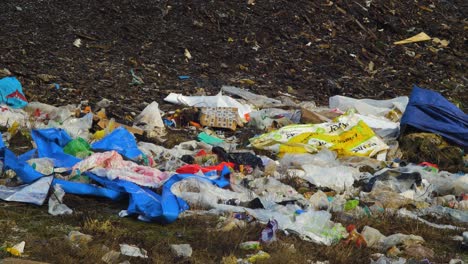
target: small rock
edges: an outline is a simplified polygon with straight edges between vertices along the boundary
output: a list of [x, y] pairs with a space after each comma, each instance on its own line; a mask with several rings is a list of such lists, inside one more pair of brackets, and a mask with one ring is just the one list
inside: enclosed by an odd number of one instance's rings
[[172, 253], [178, 257], [182, 257], [186, 258], [191, 257], [193, 251], [190, 245], [188, 244], [172, 244], [170, 246]]
[[21, 7], [17, 6], [16, 5], [16, 10], [19, 11], [23, 11], [23, 9]]
[[68, 235], [68, 240], [72, 242], [83, 243], [87, 243], [93, 240], [91, 235], [84, 234], [78, 231], [71, 231]]
[[112, 250], [108, 252], [100, 259], [104, 262], [108, 264], [112, 264], [117, 263], [120, 256], [120, 253], [116, 251]]
[[126, 256], [135, 257], [148, 258], [147, 251], [143, 249], [141, 249], [135, 246], [126, 244], [120, 244], [120, 253]]

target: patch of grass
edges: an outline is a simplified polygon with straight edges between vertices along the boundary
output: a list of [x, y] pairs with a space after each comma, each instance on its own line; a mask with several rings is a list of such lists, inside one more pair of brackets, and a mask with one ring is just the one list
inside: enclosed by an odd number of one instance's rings
[[[128, 260], [132, 263], [221, 263], [223, 257], [243, 258], [256, 252], [240, 250], [239, 244], [246, 241], [258, 240], [263, 226], [258, 224], [250, 224], [242, 229], [234, 229], [228, 232], [222, 232], [215, 229], [219, 217], [207, 216], [196, 216], [184, 217], [169, 226], [155, 223], [145, 223], [132, 218], [119, 218], [116, 213], [121, 209], [126, 208], [124, 204], [89, 198], [84, 198], [67, 195], [66, 204], [76, 211], [71, 216], [55, 217], [48, 214], [46, 206], [40, 207], [11, 203], [0, 203], [0, 244], [6, 242], [13, 244], [26, 241], [25, 254], [29, 259], [54, 263], [74, 263], [79, 259], [81, 263], [102, 263], [101, 257], [110, 250], [120, 251], [119, 243], [133, 244], [148, 251], [149, 259], [120, 256], [119, 261]], [[287, 235], [278, 231], [278, 241], [261, 247], [272, 257], [259, 263], [304, 263], [308, 260], [313, 261], [323, 261], [327, 260], [331, 263], [368, 263], [371, 254], [379, 252], [375, 249], [358, 248], [353, 244], [339, 243], [330, 247], [317, 245], [303, 240], [294, 235]], [[429, 259], [433, 263], [447, 263], [452, 258], [468, 259], [468, 254], [460, 248], [460, 243], [450, 239], [455, 235], [460, 235], [461, 232], [434, 229], [416, 221], [395, 218], [391, 214], [345, 221], [342, 225], [355, 224], [359, 232], [366, 225], [376, 228], [386, 235], [397, 233], [420, 235], [426, 240], [425, 246], [433, 249], [436, 253], [434, 259]], [[172, 244], [186, 244], [190, 244], [193, 249], [193, 255], [189, 260], [179, 259], [173, 256], [168, 247]], [[65, 238], [71, 230], [75, 230], [94, 236], [90, 243], [75, 245]], [[0, 258], [8, 257], [7, 254], [1, 253]], [[295, 250], [291, 249], [292, 244]]]

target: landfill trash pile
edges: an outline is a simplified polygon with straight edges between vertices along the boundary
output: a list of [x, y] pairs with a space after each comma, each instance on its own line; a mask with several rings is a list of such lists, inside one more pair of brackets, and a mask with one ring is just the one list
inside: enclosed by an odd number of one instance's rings
[[[246, 241], [239, 248], [253, 251], [239, 262], [252, 263], [270, 258], [260, 245], [278, 241], [277, 233], [292, 235], [309, 242], [327, 246], [344, 243], [373, 248], [383, 254], [376, 263], [406, 263], [404, 256], [420, 261], [434, 256], [434, 250], [425, 247], [425, 238], [417, 235], [396, 233], [385, 236], [370, 225], [359, 230], [353, 225], [343, 225], [339, 219], [378, 218], [390, 213], [396, 218], [407, 218], [435, 228], [464, 231], [468, 220], [468, 176], [467, 172], [468, 116], [438, 93], [415, 86], [410, 96], [385, 100], [357, 99], [341, 96], [331, 96], [329, 106], [318, 107], [312, 102], [299, 102], [292, 99], [287, 103], [238, 88], [224, 86], [216, 96], [187, 96], [171, 93], [163, 100], [180, 105], [180, 110], [162, 112], [157, 102], [148, 105], [138, 116], [133, 124], [121, 124], [107, 117], [104, 106], [95, 112], [91, 106], [71, 105], [56, 107], [36, 102], [27, 102], [18, 81], [12, 76], [0, 80], [0, 91], [14, 91], [15, 95], [2, 99], [0, 122], [2, 128], [1, 155], [0, 200], [43, 205], [48, 199], [48, 212], [53, 215], [73, 215], [73, 208], [63, 203], [63, 197], [69, 194], [127, 201], [128, 206], [119, 213], [120, 217], [136, 216], [141, 221], [168, 224], [175, 222], [182, 214], [193, 213], [226, 217], [226, 221], [217, 229], [227, 231], [254, 223], [266, 224], [257, 241]], [[189, 131], [197, 136], [170, 149], [153, 143], [166, 141], [176, 131]], [[421, 138], [412, 142], [410, 147], [441, 153], [448, 163], [428, 155], [417, 156], [398, 146], [410, 137]], [[147, 251], [121, 243], [120, 254], [148, 259]], [[190, 258], [193, 249], [186, 244], [170, 246], [176, 256]], [[22, 136], [32, 148], [19, 150], [12, 139]], [[243, 129], [257, 131], [247, 142], [238, 142]], [[20, 245], [4, 249], [16, 256], [22, 251]], [[106, 259], [117, 253], [113, 251]]]

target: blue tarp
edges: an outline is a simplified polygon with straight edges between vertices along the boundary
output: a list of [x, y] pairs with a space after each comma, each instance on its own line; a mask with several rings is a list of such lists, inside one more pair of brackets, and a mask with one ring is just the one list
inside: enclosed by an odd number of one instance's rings
[[21, 108], [25, 107], [28, 103], [26, 98], [22, 90], [21, 83], [14, 77], [7, 77], [0, 79], [0, 103], [5, 104], [13, 108]]
[[468, 148], [468, 115], [462, 111], [446, 99], [440, 93], [421, 88], [415, 85], [410, 96], [409, 102], [401, 121], [402, 130], [404, 130], [406, 125], [409, 125], [423, 131], [431, 132], [439, 135], [466, 149]]
[[[150, 189], [128, 181], [118, 179], [110, 180], [104, 177], [100, 177], [88, 172], [84, 173], [89, 177], [102, 186], [64, 180], [55, 178], [51, 185], [60, 184], [65, 193], [103, 197], [115, 200], [128, 196], [130, 202], [126, 211], [130, 214], [135, 214], [148, 221], [157, 221], [163, 223], [170, 223], [175, 221], [181, 213], [189, 208], [188, 204], [183, 200], [177, 197], [170, 191], [173, 184], [189, 177], [196, 177], [210, 182], [220, 187], [225, 187], [230, 184], [226, 177], [230, 172], [229, 167], [224, 167], [219, 178], [215, 172], [207, 173], [206, 177], [190, 174], [176, 174], [164, 183], [161, 196]], [[65, 130], [52, 128], [32, 131], [32, 137], [38, 147], [17, 157], [4, 146], [0, 137], [0, 156], [4, 161], [5, 168], [14, 170], [24, 183], [31, 183], [44, 176], [32, 168], [26, 161], [34, 157], [49, 158], [53, 159], [56, 167], [71, 167], [81, 160], [63, 152], [63, 147], [72, 140]], [[115, 150], [128, 158], [136, 158], [142, 153], [137, 147], [136, 142], [131, 134], [123, 128], [118, 128], [101, 140], [92, 145], [94, 150]]]
[[109, 134], [102, 139], [92, 144], [91, 148], [96, 151], [107, 151], [114, 150], [123, 156], [129, 159], [133, 159], [137, 158], [143, 154], [138, 148], [136, 141], [133, 135], [124, 128], [120, 127], [114, 130]]

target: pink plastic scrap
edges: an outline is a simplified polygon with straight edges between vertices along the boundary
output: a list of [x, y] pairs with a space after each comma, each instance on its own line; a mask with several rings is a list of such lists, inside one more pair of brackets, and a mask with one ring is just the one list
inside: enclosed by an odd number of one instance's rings
[[168, 178], [168, 174], [151, 167], [139, 165], [131, 161], [124, 160], [122, 156], [115, 151], [107, 151], [109, 152], [95, 153], [78, 163], [73, 168], [73, 174], [83, 173], [81, 172], [89, 171], [101, 177], [106, 177], [112, 180], [117, 178], [122, 180], [126, 180], [137, 184], [143, 186], [156, 188], [161, 186], [164, 181]]

